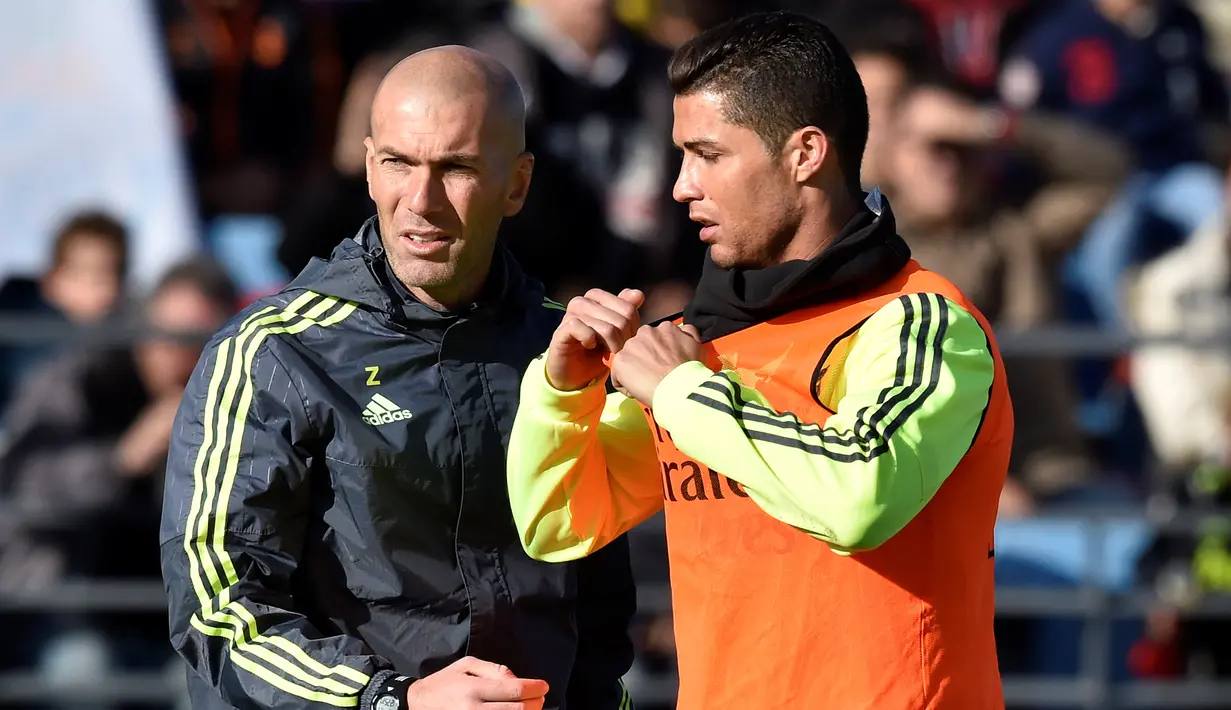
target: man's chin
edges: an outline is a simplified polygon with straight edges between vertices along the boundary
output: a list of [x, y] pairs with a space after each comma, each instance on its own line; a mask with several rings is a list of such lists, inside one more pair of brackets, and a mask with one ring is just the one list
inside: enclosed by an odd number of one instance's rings
[[722, 245], [716, 244], [709, 247], [709, 259], [717, 266], [724, 269], [740, 268], [742, 265], [738, 253], [734, 250], [725, 247]]
[[393, 271], [401, 283], [409, 288], [435, 288], [448, 285], [455, 280], [455, 271], [453, 263], [436, 263], [415, 259], [403, 259], [393, 265]]

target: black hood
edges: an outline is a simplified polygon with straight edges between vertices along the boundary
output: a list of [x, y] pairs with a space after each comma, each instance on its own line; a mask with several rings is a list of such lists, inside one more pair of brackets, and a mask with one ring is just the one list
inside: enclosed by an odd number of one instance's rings
[[[528, 278], [504, 245], [498, 240], [487, 285], [476, 302], [452, 312], [437, 311], [418, 300], [393, 276], [382, 246], [376, 217], [370, 217], [354, 237], [343, 240], [326, 260], [314, 258], [287, 288], [308, 290], [354, 302], [368, 309], [385, 313], [398, 322], [419, 327], [444, 326], [458, 317], [499, 313], [507, 306], [518, 305], [526, 293], [538, 294], [541, 288], [532, 288]], [[510, 294], [517, 294], [518, 298], [506, 298]]]
[[909, 261], [911, 254], [906, 242], [896, 232], [896, 223], [888, 202], [875, 188], [866, 198], [864, 206], [819, 255], [810, 261], [796, 260], [762, 269], [724, 269], [714, 264], [707, 253], [702, 273], [694, 298], [683, 313], [684, 321], [697, 327], [707, 342], [801, 308], [842, 300], [877, 287], [896, 275]]

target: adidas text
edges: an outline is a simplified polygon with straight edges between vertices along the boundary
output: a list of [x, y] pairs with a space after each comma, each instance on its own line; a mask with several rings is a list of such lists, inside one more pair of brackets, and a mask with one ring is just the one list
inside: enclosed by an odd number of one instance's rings
[[391, 412], [386, 412], [379, 415], [364, 415], [364, 421], [370, 424], [375, 425], [386, 424], [411, 418], [412, 414], [409, 410], [403, 410]]
[[371, 400], [363, 412], [363, 421], [374, 426], [378, 426], [412, 418], [412, 412], [400, 406], [381, 394], [377, 393], [373, 395]]

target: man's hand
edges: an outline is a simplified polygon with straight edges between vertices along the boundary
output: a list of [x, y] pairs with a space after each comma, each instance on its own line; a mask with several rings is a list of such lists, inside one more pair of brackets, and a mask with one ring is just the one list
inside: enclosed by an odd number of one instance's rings
[[411, 684], [407, 692], [407, 710], [542, 710], [548, 685], [544, 680], [518, 679], [507, 667], [466, 656], [445, 668]]
[[655, 327], [642, 326], [633, 338], [629, 339], [613, 360], [612, 379], [617, 389], [647, 406], [651, 406], [655, 390], [667, 374], [683, 363], [701, 359], [700, 335], [694, 326], [664, 322]]
[[558, 390], [573, 391], [581, 389], [605, 373], [607, 366], [603, 360], [605, 354], [618, 352], [635, 332], [640, 322], [638, 312], [645, 298], [641, 291], [626, 289], [617, 296], [598, 289], [592, 289], [583, 296], [576, 297], [569, 302], [564, 319], [553, 336], [547, 355], [546, 372], [549, 383]]
[[170, 443], [175, 417], [182, 397], [182, 393], [176, 392], [151, 402], [129, 427], [121, 438], [115, 450], [115, 465], [121, 474], [128, 477], [136, 477], [149, 474], [164, 462]]
[[1001, 120], [1003, 116], [1000, 112], [982, 107], [958, 95], [942, 89], [926, 88], [914, 91], [901, 110], [913, 130], [933, 141], [950, 143], [979, 145], [989, 143], [999, 138], [1004, 128]]

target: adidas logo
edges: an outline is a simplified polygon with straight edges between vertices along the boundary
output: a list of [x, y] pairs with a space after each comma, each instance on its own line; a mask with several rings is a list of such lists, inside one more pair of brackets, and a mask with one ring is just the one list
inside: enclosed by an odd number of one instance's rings
[[364, 421], [374, 426], [378, 426], [411, 418], [412, 413], [408, 410], [401, 407], [382, 395], [378, 393], [374, 395], [362, 414]]

